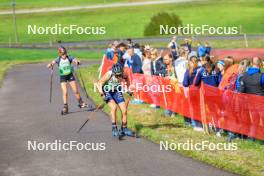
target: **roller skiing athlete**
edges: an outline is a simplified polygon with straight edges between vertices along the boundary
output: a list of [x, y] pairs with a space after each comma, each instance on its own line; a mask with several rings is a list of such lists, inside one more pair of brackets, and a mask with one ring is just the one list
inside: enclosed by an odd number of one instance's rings
[[[105, 73], [102, 78], [98, 81], [97, 86], [98, 89], [100, 94], [106, 103], [107, 103], [111, 110], [112, 130], [112, 136], [117, 138], [120, 139], [125, 136], [135, 137], [135, 133], [128, 129], [127, 126], [127, 106], [124, 99], [120, 82], [125, 78], [123, 73], [123, 69], [122, 65], [118, 64], [114, 64], [111, 70]], [[116, 114], [118, 106], [120, 108], [122, 115], [122, 122], [120, 130], [119, 131], [117, 125], [116, 120]]]
[[68, 55], [66, 49], [62, 46], [61, 45], [58, 49], [58, 52], [59, 56], [49, 64], [47, 66], [48, 68], [53, 69], [54, 65], [57, 64], [59, 69], [60, 81], [62, 92], [64, 106], [61, 112], [62, 115], [65, 115], [69, 113], [68, 102], [68, 96], [67, 83], [69, 83], [72, 90], [79, 104], [78, 103], [79, 108], [83, 108], [88, 107], [86, 103], [84, 103], [82, 99], [78, 90], [77, 84], [75, 78], [73, 74], [73, 68], [72, 63], [79, 65], [80, 63], [81, 62], [72, 56]]

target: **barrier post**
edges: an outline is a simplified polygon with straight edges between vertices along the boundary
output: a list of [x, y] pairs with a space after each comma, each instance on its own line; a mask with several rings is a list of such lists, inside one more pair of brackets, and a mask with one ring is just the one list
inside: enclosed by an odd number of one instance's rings
[[159, 76], [159, 83], [162, 88], [162, 92], [164, 101], [165, 110], [168, 110], [167, 101], [166, 94], [165, 93], [164, 86], [161, 85], [163, 85], [161, 79], [163, 79], [163, 76], [162, 78], [160, 74]]
[[99, 80], [101, 77], [102, 75], [103, 77], [102, 72], [104, 64], [105, 56], [104, 54], [103, 57], [100, 67], [98, 68], [99, 76]]
[[209, 134], [209, 132], [206, 116], [206, 110], [205, 106], [204, 93], [204, 84], [205, 83], [201, 82], [201, 86], [199, 91], [200, 95], [200, 104], [201, 118], [204, 131], [207, 134]]

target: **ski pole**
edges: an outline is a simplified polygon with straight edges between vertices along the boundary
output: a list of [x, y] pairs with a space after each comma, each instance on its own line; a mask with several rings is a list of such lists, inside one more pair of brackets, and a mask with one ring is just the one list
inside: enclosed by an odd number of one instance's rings
[[[87, 117], [91, 116], [90, 117], [92, 117], [92, 115], [100, 109], [102, 109], [106, 103], [105, 102], [97, 106], [95, 110], [92, 112], [91, 113], [91, 114]], [[78, 130], [77, 133], [79, 133], [89, 120], [89, 118], [87, 118], [87, 119], [81, 126]]]
[[83, 86], [84, 91], [86, 95], [86, 98], [89, 98], [88, 95], [85, 85], [83, 79], [81, 72], [79, 69], [78, 63], [77, 65], [77, 69], [79, 73], [79, 78], [80, 76], [81, 83]]
[[50, 94], [49, 101], [51, 104], [52, 100], [52, 84], [53, 80], [52, 82], [53, 78], [53, 66], [51, 67], [50, 78]]

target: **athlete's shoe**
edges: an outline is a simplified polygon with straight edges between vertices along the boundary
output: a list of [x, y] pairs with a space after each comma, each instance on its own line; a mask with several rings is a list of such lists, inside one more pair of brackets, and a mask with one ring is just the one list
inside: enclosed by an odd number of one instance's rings
[[133, 101], [132, 99], [130, 103], [133, 104], [137, 104], [135, 105], [139, 104], [143, 104], [144, 102], [143, 101], [138, 99], [134, 99]]
[[114, 137], [118, 137], [119, 136], [119, 132], [117, 126], [116, 125], [112, 125], [112, 136]]
[[229, 142], [233, 142], [231, 141], [235, 139], [236, 137], [237, 139], [237, 134], [230, 132], [229, 131], [227, 141]]
[[64, 104], [64, 106], [61, 112], [61, 115], [66, 115], [68, 112], [68, 105], [66, 104]]
[[79, 108], [85, 108], [89, 106], [85, 103], [83, 102], [81, 102], [80, 104], [79, 102], [79, 106], [78, 104]]
[[134, 137], [135, 135], [135, 133], [127, 128], [128, 127], [122, 127], [121, 130], [121, 135], [124, 136], [129, 136]]

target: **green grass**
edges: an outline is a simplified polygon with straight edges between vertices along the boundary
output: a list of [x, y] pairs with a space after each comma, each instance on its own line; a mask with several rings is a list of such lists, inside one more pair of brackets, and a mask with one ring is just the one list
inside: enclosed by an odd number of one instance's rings
[[[174, 4], [169, 4], [131, 7], [100, 9], [59, 12], [32, 14], [23, 14], [17, 15], [18, 32], [19, 34], [20, 42], [25, 43], [56, 41], [60, 40], [64, 42], [67, 41], [78, 41], [102, 39], [122, 38], [133, 37], [143, 37], [144, 28], [149, 21], [151, 17], [159, 12], [164, 12], [175, 13], [180, 17], [184, 24], [193, 24], [199, 26], [205, 24], [213, 26], [242, 26], [242, 31], [248, 34], [264, 33], [264, 1], [260, 0], [253, 0], [249, 1], [243, 0], [236, 0], [230, 1], [224, 0], [220, 1], [212, 0], [211, 1]], [[31, 25], [48, 26], [54, 26], [54, 24], [61, 24], [64, 26], [68, 26], [74, 24], [81, 26], [106, 26], [106, 35], [79, 35], [75, 34], [69, 35], [53, 35], [49, 34], [45, 35], [27, 35], [27, 25]], [[12, 15], [0, 15], [0, 41], [4, 43], [14, 42], [13, 26]]]
[[[222, 143], [226, 142], [224, 137], [219, 138], [214, 135], [206, 135], [203, 133], [195, 132], [189, 127], [185, 125], [181, 116], [178, 116], [174, 118], [164, 118], [162, 110], [154, 110], [149, 108], [148, 105], [129, 105], [128, 116], [129, 127], [137, 131], [141, 135], [157, 143], [161, 141], [165, 141], [177, 143], [180, 142], [185, 142], [192, 139], [193, 143], [200, 142], [207, 140], [213, 143]], [[203, 151], [193, 151], [179, 150], [175, 151], [182, 154], [226, 170], [232, 172], [246, 176], [260, 176], [264, 175], [264, 148], [263, 146], [253, 142], [238, 140], [233, 141], [237, 144], [239, 150], [233, 151], [211, 151], [207, 150]], [[93, 83], [98, 77], [97, 68], [98, 70], [98, 64], [82, 70], [82, 74], [84, 78], [86, 87], [96, 104], [102, 104], [102, 99], [98, 93], [93, 93]], [[109, 109], [106, 105], [103, 110], [109, 114]]]
[[[24, 0], [21, 2], [22, 0], [17, 0], [16, 4], [16, 8], [19, 9], [28, 9], [35, 8], [56, 7], [75, 6], [85, 5], [98, 4], [110, 3], [121, 2], [129, 2], [144, 1], [148, 1], [146, 0], [76, 0], [72, 1], [66, 0], [59, 0], [61, 1], [55, 0]], [[3, 10], [10, 10], [11, 8], [11, 0], [2, 0], [0, 3], [0, 9]]]
[[[45, 59], [47, 59], [51, 60], [57, 57], [58, 54], [56, 49], [50, 49], [52, 50], [46, 49], [22, 49], [4, 48], [0, 48], [0, 54], [1, 52], [0, 59], [1, 61], [5, 61], [6, 60], [10, 61], [15, 60], [20, 60], [37, 61]], [[103, 52], [99, 52], [80, 50], [68, 50], [68, 54], [77, 57], [75, 58], [86, 59], [97, 59], [103, 56]]]
[[[46, 62], [50, 61], [56, 58], [57, 56], [57, 51], [55, 50], [50, 50], [30, 49], [16, 49], [4, 48], [0, 48], [0, 65], [1, 63], [0, 72], [0, 87], [6, 72], [8, 69], [12, 68], [12, 66], [19, 64], [31, 63]], [[81, 60], [90, 59], [101, 59], [103, 53], [99, 52], [91, 52], [80, 50], [69, 50], [69, 54], [81, 59]]]

